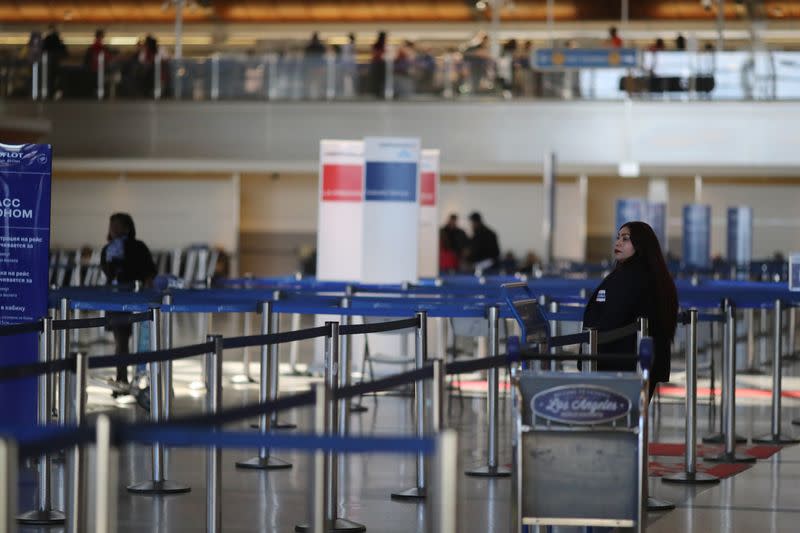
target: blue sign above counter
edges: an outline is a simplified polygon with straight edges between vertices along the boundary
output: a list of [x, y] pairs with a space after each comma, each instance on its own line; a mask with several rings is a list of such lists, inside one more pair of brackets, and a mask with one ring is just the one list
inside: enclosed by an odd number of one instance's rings
[[639, 51], [634, 48], [541, 48], [533, 51], [530, 61], [533, 68], [540, 69], [586, 69], [609, 68], [637, 68], [640, 64], [640, 58]]

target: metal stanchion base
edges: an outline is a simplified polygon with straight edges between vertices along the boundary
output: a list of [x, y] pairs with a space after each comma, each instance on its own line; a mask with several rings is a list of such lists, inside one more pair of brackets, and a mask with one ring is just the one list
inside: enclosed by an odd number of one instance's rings
[[681, 484], [714, 484], [719, 483], [720, 479], [715, 476], [709, 474], [697, 472], [692, 473], [686, 472], [678, 472], [661, 478], [663, 482]]
[[17, 517], [17, 521], [22, 524], [41, 525], [61, 524], [65, 523], [65, 515], [62, 511], [54, 510], [34, 510], [23, 513]]
[[292, 464], [286, 461], [270, 456], [266, 458], [256, 457], [243, 461], [236, 462], [236, 468], [248, 469], [269, 470], [287, 469], [292, 468]]
[[424, 488], [415, 487], [400, 492], [392, 493], [391, 496], [392, 499], [403, 500], [421, 500], [426, 498], [426, 489]]
[[511, 473], [510, 469], [503, 467], [492, 467], [488, 465], [471, 470], [465, 472], [466, 475], [474, 477], [510, 477]]
[[648, 497], [647, 506], [647, 511], [665, 511], [675, 509], [675, 504], [671, 502], [650, 497]]
[[769, 434], [764, 436], [752, 439], [752, 443], [765, 444], [772, 444], [777, 445], [794, 444], [800, 442], [800, 439], [795, 438], [782, 435], [778, 434], [778, 435]]
[[756, 458], [736, 452], [731, 453], [723, 452], [717, 455], [704, 457], [704, 460], [708, 462], [733, 463], [749, 463], [756, 462]]
[[[336, 533], [355, 532], [366, 532], [366, 526], [346, 519], [337, 518], [328, 532]], [[307, 524], [303, 524], [299, 525], [296, 525], [294, 529], [297, 532], [307, 532], [311, 530], [311, 526]]]
[[252, 377], [243, 374], [239, 374], [232, 377], [231, 382], [235, 384], [251, 384], [256, 382]]
[[127, 487], [128, 491], [135, 494], [177, 494], [190, 492], [191, 488], [187, 485], [177, 482], [168, 480], [158, 481], [151, 480], [134, 484]]
[[368, 408], [362, 404], [358, 404], [354, 403], [350, 405], [350, 412], [353, 413], [360, 413], [367, 412]]
[[[713, 434], [702, 437], [702, 442], [710, 444], [724, 444], [725, 440], [725, 436], [720, 433]], [[740, 435], [735, 435], [735, 443], [746, 443], [747, 439]]]

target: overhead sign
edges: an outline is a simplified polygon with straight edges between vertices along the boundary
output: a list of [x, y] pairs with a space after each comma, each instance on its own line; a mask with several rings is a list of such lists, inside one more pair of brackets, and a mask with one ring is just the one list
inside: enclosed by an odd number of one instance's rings
[[354, 164], [333, 163], [322, 165], [322, 201], [341, 201], [358, 202], [362, 201], [363, 195], [363, 164]]
[[438, 203], [440, 152], [436, 149], [423, 149], [421, 155], [419, 206], [419, 237], [418, 276], [423, 277], [437, 277], [439, 273], [439, 220]]
[[551, 388], [537, 393], [531, 400], [531, 410], [535, 417], [539, 417], [555, 422], [574, 425], [590, 425], [610, 422], [625, 416], [631, 411], [631, 403], [627, 397], [609, 388], [589, 385], [568, 385]]
[[729, 207], [727, 213], [727, 258], [730, 263], [738, 265], [749, 265], [752, 258], [752, 242], [753, 212], [751, 207], [747, 206], [738, 206], [734, 207]]
[[791, 291], [800, 292], [800, 253], [794, 253], [789, 255], [789, 290]]
[[688, 204], [683, 207], [683, 261], [690, 266], [705, 268], [710, 267], [710, 242], [711, 220], [711, 209], [709, 205], [699, 204]]
[[363, 179], [364, 167], [364, 145], [362, 141], [350, 140], [320, 140], [319, 196], [319, 210], [317, 240], [317, 278], [321, 280], [360, 281], [361, 269], [363, 218], [362, 208], [364, 185]]
[[419, 179], [421, 152], [420, 140], [415, 138], [365, 137], [364, 142], [365, 182], [365, 194], [363, 207], [362, 264], [361, 281], [368, 283], [400, 283], [404, 281], [416, 282], [419, 276]]
[[573, 69], [624, 68], [637, 68], [640, 63], [639, 51], [635, 48], [541, 48], [533, 51], [530, 64], [537, 69], [550, 69], [554, 70]]
[[[52, 149], [50, 145], [0, 145], [0, 326], [35, 321], [47, 315], [49, 265]], [[36, 378], [0, 382], [0, 405], [6, 407], [0, 411], [0, 423], [17, 424], [35, 424], [37, 408]], [[39, 349], [38, 334], [28, 334], [0, 337], [0, 365], [35, 363], [38, 359]]]

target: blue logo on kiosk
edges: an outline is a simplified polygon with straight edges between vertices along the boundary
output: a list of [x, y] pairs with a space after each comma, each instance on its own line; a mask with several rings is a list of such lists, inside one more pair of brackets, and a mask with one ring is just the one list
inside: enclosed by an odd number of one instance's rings
[[613, 421], [628, 414], [631, 407], [630, 401], [624, 396], [612, 390], [603, 387], [584, 385], [574, 386], [570, 385], [551, 388], [538, 393], [531, 399], [531, 407], [534, 417], [539, 417], [552, 421], [567, 424], [583, 424], [588, 425]]

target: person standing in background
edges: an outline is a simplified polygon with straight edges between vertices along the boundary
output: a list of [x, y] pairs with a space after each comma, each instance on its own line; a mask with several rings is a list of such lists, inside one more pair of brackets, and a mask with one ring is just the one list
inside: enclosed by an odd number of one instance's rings
[[[144, 286], [149, 286], [155, 277], [157, 270], [151, 254], [147, 246], [141, 241], [136, 239], [136, 232], [134, 222], [131, 216], [126, 213], [116, 213], [110, 216], [107, 238], [108, 242], [101, 251], [101, 268], [106, 276], [108, 285], [132, 285], [138, 281]], [[129, 343], [133, 328], [130, 324], [111, 327], [114, 337], [117, 355], [124, 355], [129, 353]], [[128, 386], [127, 365], [119, 365], [117, 369], [116, 379], [117, 383], [124, 386]], [[107, 314], [123, 316], [127, 313], [115, 313]]]
[[460, 268], [460, 264], [469, 240], [466, 234], [458, 225], [458, 215], [453, 213], [448, 217], [448, 221], [440, 230], [440, 270], [443, 272], [457, 272]]
[[48, 34], [44, 37], [42, 48], [43, 52], [47, 54], [48, 63], [47, 64], [48, 76], [47, 80], [48, 92], [49, 97], [55, 99], [60, 98], [61, 94], [61, 72], [60, 67], [61, 61], [68, 56], [67, 48], [60, 35], [55, 25], [50, 24]]
[[482, 215], [478, 212], [473, 212], [469, 217], [472, 227], [473, 236], [469, 244], [469, 260], [476, 270], [484, 271], [497, 266], [500, 255], [500, 249], [496, 233], [483, 223]]

